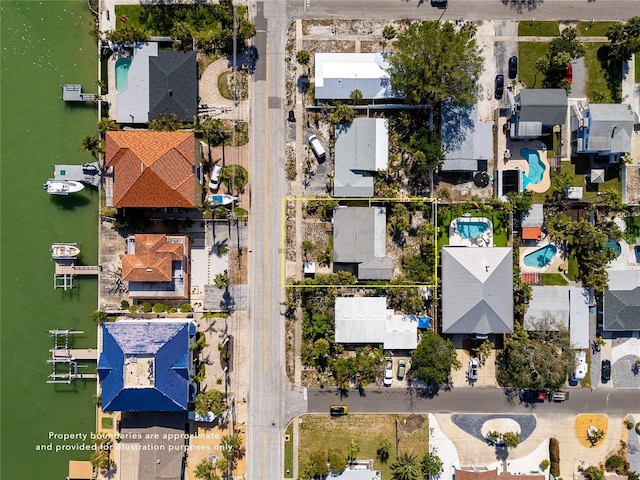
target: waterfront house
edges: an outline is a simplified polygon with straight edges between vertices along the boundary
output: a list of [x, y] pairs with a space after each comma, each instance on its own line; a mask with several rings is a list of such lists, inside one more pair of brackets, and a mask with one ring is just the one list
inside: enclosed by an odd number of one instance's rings
[[125, 319], [114, 322], [107, 322], [102, 325], [102, 342], [97, 370], [101, 386], [101, 406], [104, 411], [139, 412], [187, 411], [188, 403], [194, 399], [195, 390], [191, 383], [191, 379], [194, 374], [191, 346], [195, 340], [197, 326], [194, 322], [188, 321], [161, 319], [153, 320], [135, 320]]
[[480, 335], [512, 333], [514, 320], [513, 303], [513, 253], [511, 247], [492, 247], [482, 248], [445, 246], [442, 250], [442, 326], [444, 334], [476, 334]]
[[356, 118], [351, 125], [337, 125], [335, 133], [335, 160], [334, 197], [374, 197], [374, 179], [373, 174], [378, 171], [387, 169], [388, 159], [388, 119]]
[[123, 130], [106, 132], [106, 150], [105, 159], [109, 174], [106, 178], [107, 206], [118, 208], [179, 208], [193, 208], [202, 202], [202, 154], [201, 147], [193, 132], [180, 131], [174, 132], [160, 132], [141, 130]]
[[414, 315], [395, 314], [394, 309], [388, 309], [386, 305], [386, 297], [335, 297], [335, 342], [343, 344], [374, 344], [383, 345], [385, 350], [412, 350], [416, 348], [418, 343], [418, 318]]
[[390, 280], [393, 275], [393, 259], [386, 255], [386, 209], [382, 207], [348, 207], [335, 209], [333, 218], [334, 230], [334, 270], [348, 270], [360, 279], [373, 280]]
[[198, 81], [196, 51], [187, 52], [174, 50], [160, 49], [157, 42], [137, 43], [131, 50], [131, 57], [123, 56], [115, 61], [115, 86], [116, 92], [115, 119], [118, 123], [133, 124], [145, 123], [173, 113], [180, 122], [192, 122], [198, 113]]
[[350, 100], [350, 94], [355, 90], [362, 92], [362, 99], [379, 104], [392, 102], [403, 97], [391, 87], [388, 70], [389, 65], [381, 53], [315, 53], [315, 89], [314, 94], [317, 101]]
[[128, 293], [131, 298], [164, 299], [187, 299], [189, 294], [189, 237], [184, 235], [146, 234], [137, 234], [128, 237], [126, 241], [126, 252], [122, 258], [122, 280], [128, 283]]

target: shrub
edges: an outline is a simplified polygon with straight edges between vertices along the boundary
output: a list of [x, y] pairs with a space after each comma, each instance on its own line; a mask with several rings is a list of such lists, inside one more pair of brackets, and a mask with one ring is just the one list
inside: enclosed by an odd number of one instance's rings
[[626, 428], [629, 430], [633, 429], [634, 427], [634, 423], [632, 421], [626, 420], [625, 423]]
[[142, 305], [142, 312], [145, 313], [150, 313], [152, 310], [152, 305], [148, 302], [144, 302]]
[[181, 313], [185, 313], [192, 312], [192, 308], [190, 303], [182, 303], [180, 307], [180, 311]]
[[606, 459], [605, 465], [608, 470], [617, 470], [624, 467], [625, 465], [625, 461], [621, 456], [617, 455], [613, 455]]
[[156, 313], [161, 313], [165, 311], [165, 305], [161, 303], [155, 303], [152, 308], [153, 312]]
[[549, 445], [550, 467], [550, 474], [557, 478], [560, 474], [559, 464], [560, 460], [559, 443], [556, 438], [552, 437], [550, 440]]
[[545, 470], [550, 466], [550, 462], [548, 459], [544, 459], [540, 464], [539, 467], [540, 465], [541, 470]]
[[126, 300], [122, 300], [120, 303], [122, 311], [123, 310], [128, 310], [130, 307], [130, 305], [128, 301]]

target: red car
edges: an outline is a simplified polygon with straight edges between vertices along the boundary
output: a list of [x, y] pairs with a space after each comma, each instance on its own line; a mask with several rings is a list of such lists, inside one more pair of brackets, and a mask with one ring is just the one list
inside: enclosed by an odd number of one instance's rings
[[572, 83], [572, 63], [568, 64], [566, 72], [566, 80], [570, 83]]

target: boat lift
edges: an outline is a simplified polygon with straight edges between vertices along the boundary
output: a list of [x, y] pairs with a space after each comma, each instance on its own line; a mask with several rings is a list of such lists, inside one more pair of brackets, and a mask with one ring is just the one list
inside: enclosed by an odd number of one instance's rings
[[87, 367], [84, 365], [79, 365], [77, 360], [90, 360], [97, 361], [98, 353], [96, 349], [69, 349], [69, 339], [71, 335], [85, 333], [82, 331], [62, 330], [57, 329], [48, 331], [54, 339], [54, 346], [50, 351], [52, 357], [46, 361], [51, 364], [52, 372], [48, 377], [47, 383], [63, 383], [70, 384], [75, 380], [79, 378], [84, 379], [97, 379], [97, 374], [84, 374], [79, 372], [79, 368]]

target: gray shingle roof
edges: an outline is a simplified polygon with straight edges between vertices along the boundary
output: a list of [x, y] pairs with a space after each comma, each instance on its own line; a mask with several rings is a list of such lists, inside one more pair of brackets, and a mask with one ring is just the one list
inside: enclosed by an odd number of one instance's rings
[[532, 204], [531, 209], [527, 212], [525, 212], [522, 216], [521, 226], [524, 228], [531, 227], [531, 228], [542, 227], [544, 222], [543, 208], [543, 204]]
[[374, 193], [373, 189], [374, 181], [370, 173], [380, 170], [386, 170], [388, 161], [388, 119], [359, 118], [349, 125], [336, 127], [335, 160], [334, 195], [340, 197], [372, 197]]
[[474, 248], [470, 247], [443, 247], [442, 252], [442, 295], [443, 333], [454, 334], [452, 333], [466, 334], [479, 333], [484, 334], [513, 333], [513, 269], [512, 249], [505, 247]]
[[449, 102], [444, 102], [441, 111], [442, 116], [440, 136], [442, 140], [442, 146], [445, 153], [445, 160], [441, 167], [441, 171], [478, 171], [478, 160], [488, 160], [493, 157], [493, 151], [492, 132], [493, 124], [479, 121], [477, 104], [471, 107], [456, 106]]
[[640, 330], [640, 286], [630, 290], [609, 290], [604, 293], [603, 304], [604, 315], [603, 324], [603, 328], [607, 331], [625, 331]]
[[631, 151], [631, 140], [634, 127], [634, 115], [630, 105], [616, 104], [592, 104], [589, 108], [590, 123], [586, 143], [585, 150], [590, 151], [596, 151], [620, 153], [626, 153]]
[[393, 274], [393, 260], [386, 256], [386, 209], [382, 207], [349, 207], [347, 208], [337, 208], [334, 212], [334, 263], [341, 263], [358, 264], [358, 279], [377, 279], [390, 280]]
[[198, 110], [197, 100], [198, 92], [198, 87], [196, 53], [171, 50], [158, 50], [158, 57], [149, 57], [149, 77], [150, 81], [149, 90], [149, 120], [155, 119], [162, 115], [173, 113], [177, 116], [178, 120], [184, 122], [192, 122]]
[[541, 122], [543, 126], [565, 125], [568, 105], [566, 91], [563, 89], [523, 89], [516, 98], [516, 102], [519, 106], [519, 110], [517, 114], [519, 122]]

